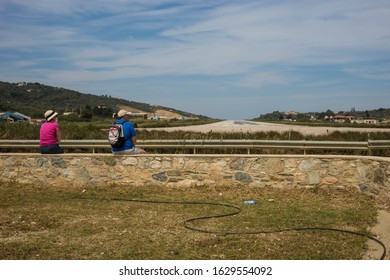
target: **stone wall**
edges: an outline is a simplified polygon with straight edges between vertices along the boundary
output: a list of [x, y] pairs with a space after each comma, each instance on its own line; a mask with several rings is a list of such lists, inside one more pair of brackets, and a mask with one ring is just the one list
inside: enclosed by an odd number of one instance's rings
[[390, 196], [390, 158], [372, 157], [322, 156], [272, 155], [156, 155], [114, 156], [110, 154], [75, 154], [53, 155], [27, 154], [0, 154], [0, 172], [2, 180], [13, 180], [23, 183], [41, 184], [55, 186], [106, 186], [112, 184], [124, 184], [137, 186], [154, 185], [184, 187], [203, 185], [225, 185], [230, 184], [254, 187], [306, 187], [331, 186], [337, 188], [355, 187], [362, 191], [378, 195]]

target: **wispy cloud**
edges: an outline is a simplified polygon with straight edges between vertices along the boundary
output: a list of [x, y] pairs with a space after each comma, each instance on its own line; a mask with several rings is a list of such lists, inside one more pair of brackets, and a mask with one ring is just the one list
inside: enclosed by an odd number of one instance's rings
[[[331, 86], [332, 91], [357, 90], [355, 80], [364, 81], [371, 86], [379, 80], [378, 90], [390, 85], [388, 63], [390, 59], [390, 2], [382, 0], [365, 1], [361, 0], [325, 1], [300, 0], [296, 1], [230, 1], [222, 0], [212, 1], [124, 0], [64, 1], [42, 0], [3, 0], [0, 4], [0, 74], [0, 80], [34, 79], [41, 82], [94, 92], [97, 83], [103, 83], [105, 88], [114, 87], [118, 94], [127, 99], [129, 83], [147, 82], [143, 90], [150, 93], [147, 84], [154, 80], [153, 90], [158, 91], [157, 80], [162, 89], [169, 88], [173, 95], [181, 92], [182, 99], [195, 98], [183, 81], [203, 89], [199, 95], [220, 97], [225, 94], [224, 102], [229, 102], [229, 97], [239, 94], [251, 96], [295, 91], [295, 95], [318, 91], [314, 85]], [[154, 93], [155, 103], [164, 102], [164, 97]], [[319, 104], [306, 104], [294, 109], [301, 110]], [[379, 96], [377, 104], [390, 103]], [[317, 69], [325, 67], [323, 71], [311, 71], [306, 70], [311, 67]], [[182, 108], [196, 113], [199, 108]], [[256, 116], [261, 112], [251, 112]]]

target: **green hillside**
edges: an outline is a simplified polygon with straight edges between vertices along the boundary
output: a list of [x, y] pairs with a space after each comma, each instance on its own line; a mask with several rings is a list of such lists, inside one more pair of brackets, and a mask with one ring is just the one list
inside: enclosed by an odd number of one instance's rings
[[48, 109], [52, 109], [60, 113], [72, 111], [79, 114], [84, 111], [98, 112], [97, 108], [104, 108], [103, 113], [109, 115], [117, 111], [120, 106], [129, 106], [145, 112], [152, 113], [159, 109], [171, 111], [187, 117], [207, 118], [207, 117], [161, 106], [154, 106], [147, 104], [113, 97], [106, 95], [98, 95], [83, 93], [68, 89], [50, 86], [38, 83], [26, 83], [22, 84], [3, 82], [0, 81], [0, 112], [10, 111], [17, 112], [36, 118], [41, 118], [43, 113]]

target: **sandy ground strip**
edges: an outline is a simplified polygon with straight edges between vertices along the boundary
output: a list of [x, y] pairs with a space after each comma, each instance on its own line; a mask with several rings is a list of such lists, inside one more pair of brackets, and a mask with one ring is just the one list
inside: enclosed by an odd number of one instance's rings
[[[375, 237], [377, 238], [385, 245], [387, 253], [384, 260], [390, 260], [390, 213], [384, 210], [380, 210], [378, 214], [378, 224], [374, 226], [371, 230]], [[372, 241], [368, 241], [368, 245], [369, 249], [363, 259], [368, 260], [372, 260], [379, 259], [383, 249], [379, 245]]]

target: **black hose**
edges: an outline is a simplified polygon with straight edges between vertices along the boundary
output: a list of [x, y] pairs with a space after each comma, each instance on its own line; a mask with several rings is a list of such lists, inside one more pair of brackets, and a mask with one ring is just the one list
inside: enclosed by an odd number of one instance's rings
[[286, 232], [293, 231], [328, 231], [339, 232], [347, 234], [351, 234], [361, 236], [369, 239], [375, 242], [381, 246], [383, 250], [380, 260], [384, 259], [386, 255], [386, 248], [384, 244], [378, 239], [372, 236], [354, 231], [332, 228], [320, 227], [292, 228], [278, 229], [266, 231], [215, 231], [194, 227], [189, 225], [190, 223], [201, 220], [220, 218], [225, 217], [238, 215], [241, 211], [241, 208], [233, 205], [219, 203], [205, 202], [198, 202], [164, 201], [146, 200], [142, 200], [119, 198], [114, 198], [113, 201], [137, 202], [140, 203], [168, 204], [193, 205], [208, 205], [225, 207], [229, 208], [234, 209], [234, 211], [226, 214], [215, 215], [198, 217], [185, 220], [183, 224], [186, 229], [199, 232], [211, 234], [222, 235], [246, 235], [265, 234]]

